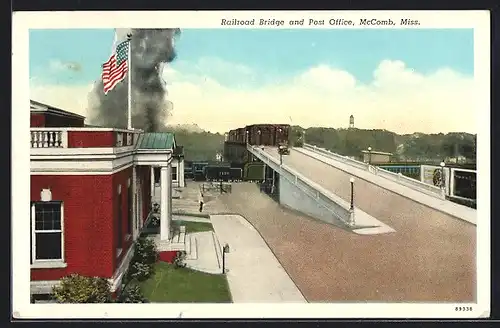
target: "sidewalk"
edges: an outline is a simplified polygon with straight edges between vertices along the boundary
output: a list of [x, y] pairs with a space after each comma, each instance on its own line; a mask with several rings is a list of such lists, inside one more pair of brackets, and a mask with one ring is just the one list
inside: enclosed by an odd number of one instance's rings
[[249, 222], [239, 215], [211, 215], [212, 224], [221, 246], [228, 243], [230, 247], [230, 252], [225, 254], [227, 275], [229, 285], [234, 303], [249, 302], [257, 303], [262, 302], [266, 303], [285, 302], [308, 303], [260, 235]]

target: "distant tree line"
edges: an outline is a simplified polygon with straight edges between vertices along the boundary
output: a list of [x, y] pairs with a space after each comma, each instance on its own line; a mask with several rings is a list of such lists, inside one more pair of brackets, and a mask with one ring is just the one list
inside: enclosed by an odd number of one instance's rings
[[300, 146], [305, 136], [306, 143], [319, 146], [343, 155], [357, 157], [361, 155], [361, 151], [371, 147], [373, 150], [394, 153], [394, 160], [440, 160], [446, 158], [462, 156], [471, 161], [476, 161], [476, 142], [477, 136], [468, 133], [426, 134], [420, 133], [400, 135], [390, 131], [378, 129], [366, 130], [358, 129], [354, 128], [350, 129], [339, 129], [315, 127], [304, 129], [299, 126], [293, 126], [292, 130], [290, 144]]
[[[370, 147], [376, 151], [390, 152], [394, 154], [394, 160], [417, 160], [421, 161], [428, 160], [441, 160], [445, 158], [462, 156], [471, 161], [476, 161], [476, 135], [461, 132], [444, 134], [429, 134], [417, 133], [400, 135], [390, 131], [378, 129], [369, 130], [344, 128], [340, 129], [316, 127], [304, 129], [299, 126], [292, 126], [290, 136], [290, 145], [295, 146], [302, 146], [305, 130], [305, 139], [306, 143], [319, 146], [346, 156], [360, 157], [362, 151]], [[219, 133], [201, 132], [192, 132], [180, 129], [170, 131], [175, 133], [178, 144], [184, 146], [185, 159], [189, 161], [196, 161], [215, 160], [216, 153], [222, 153], [224, 148], [224, 135]]]

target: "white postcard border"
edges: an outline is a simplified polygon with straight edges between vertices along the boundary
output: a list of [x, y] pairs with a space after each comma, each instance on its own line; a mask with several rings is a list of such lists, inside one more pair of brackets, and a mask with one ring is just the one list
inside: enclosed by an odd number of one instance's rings
[[[14, 318], [23, 318], [184, 318], [464, 318], [489, 316], [490, 306], [490, 107], [490, 17], [488, 11], [337, 11], [243, 12], [194, 11], [174, 12], [14, 12], [13, 19], [12, 84], [13, 88], [12, 109], [12, 254], [12, 297]], [[355, 20], [362, 16], [399, 21], [405, 17], [419, 20], [420, 26], [409, 26], [397, 28], [474, 28], [474, 83], [477, 90], [478, 135], [477, 158], [478, 181], [477, 195], [478, 203], [477, 238], [477, 304], [378, 303], [362, 304], [356, 303], [256, 304], [74, 304], [30, 304], [29, 293], [30, 284], [29, 255], [29, 245], [26, 238], [29, 227], [30, 176], [29, 125], [29, 89], [29, 29], [52, 28], [126, 28], [132, 26], [138, 28], [172, 27], [187, 28], [247, 28], [243, 26], [221, 26], [221, 18], [249, 19], [274, 18], [286, 21], [294, 19], [325, 19], [338, 18]], [[253, 26], [249, 28], [341, 28], [337, 26], [290, 26], [286, 24], [279, 27]], [[472, 306], [473, 312], [456, 311], [455, 306]], [[388, 28], [385, 26], [359, 27], [340, 26], [344, 28]]]

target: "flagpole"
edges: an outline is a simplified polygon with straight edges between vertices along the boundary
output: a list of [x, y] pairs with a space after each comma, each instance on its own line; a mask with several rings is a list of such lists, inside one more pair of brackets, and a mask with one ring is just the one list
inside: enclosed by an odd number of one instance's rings
[[132, 35], [131, 33], [127, 35], [128, 41], [129, 39], [128, 52], [128, 92], [127, 96], [128, 100], [128, 130], [132, 130], [132, 115], [131, 106], [132, 108], [131, 99], [131, 93], [132, 87], [131, 89], [132, 81], [131, 73], [132, 69], [131, 46], [131, 41]]

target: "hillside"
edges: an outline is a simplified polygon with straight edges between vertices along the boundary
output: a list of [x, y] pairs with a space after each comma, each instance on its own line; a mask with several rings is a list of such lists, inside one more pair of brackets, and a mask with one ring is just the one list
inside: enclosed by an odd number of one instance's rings
[[213, 133], [207, 132], [198, 127], [198, 129], [192, 128], [187, 128], [184, 126], [167, 126], [167, 131], [175, 133], [175, 137], [178, 144], [184, 147], [185, 160], [190, 161], [196, 161], [215, 160], [217, 153], [223, 153], [224, 138], [224, 134]]

